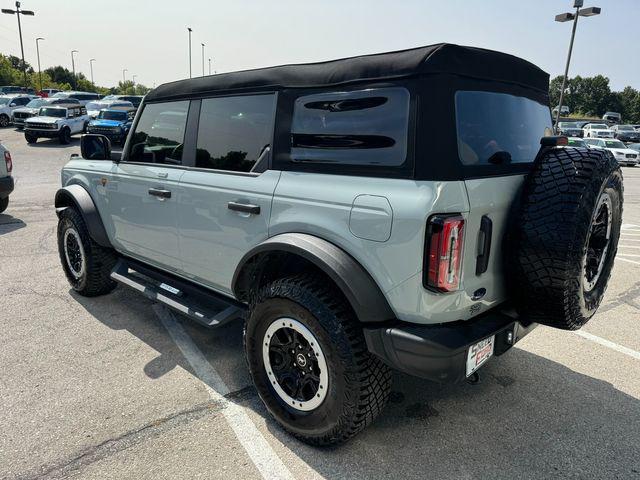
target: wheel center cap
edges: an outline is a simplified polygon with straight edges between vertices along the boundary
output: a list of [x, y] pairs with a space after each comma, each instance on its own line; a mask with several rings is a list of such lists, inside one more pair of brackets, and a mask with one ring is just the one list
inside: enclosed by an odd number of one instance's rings
[[305, 367], [307, 363], [307, 359], [306, 358], [302, 353], [298, 353], [296, 356], [296, 360], [297, 364], [301, 367]]

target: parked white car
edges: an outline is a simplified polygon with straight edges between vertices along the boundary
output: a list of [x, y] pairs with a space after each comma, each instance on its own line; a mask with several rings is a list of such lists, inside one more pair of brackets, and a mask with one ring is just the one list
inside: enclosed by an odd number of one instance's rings
[[583, 126], [584, 138], [614, 138], [614, 133], [606, 124], [602, 123], [589, 123]]
[[85, 105], [90, 102], [98, 100], [102, 97], [99, 94], [91, 92], [75, 91], [62, 91], [54, 94], [51, 98], [71, 98], [76, 99], [81, 103], [79, 104]]
[[0, 213], [4, 212], [8, 206], [10, 193], [14, 190], [14, 180], [12, 176], [12, 160], [11, 155], [7, 148], [0, 144]]
[[24, 94], [7, 94], [9, 95], [0, 96], [0, 127], [3, 128], [9, 126], [11, 119], [13, 110], [27, 105], [35, 96]]
[[110, 100], [102, 99], [104, 100], [90, 102], [85, 105], [88, 115], [93, 119], [97, 118], [101, 110], [105, 109], [130, 110], [134, 110], [134, 104], [128, 101], [116, 100]]
[[639, 153], [635, 150], [626, 147], [620, 140], [614, 139], [610, 140], [606, 139], [589, 138], [584, 140], [590, 148], [601, 149], [606, 149], [613, 153], [614, 156], [618, 163], [622, 165], [633, 166], [637, 165]]
[[57, 138], [61, 144], [68, 144], [71, 140], [71, 135], [85, 132], [90, 119], [84, 107], [80, 105], [74, 106], [60, 106], [56, 105], [41, 108], [37, 116], [26, 119], [24, 128], [26, 141], [31, 144], [36, 142], [40, 137], [51, 138]]
[[12, 122], [15, 127], [19, 129], [22, 129], [27, 118], [37, 115], [41, 107], [49, 105], [58, 105], [63, 104], [74, 105], [79, 105], [79, 100], [67, 98], [42, 98], [38, 97], [31, 100], [26, 106], [15, 109], [12, 113]]

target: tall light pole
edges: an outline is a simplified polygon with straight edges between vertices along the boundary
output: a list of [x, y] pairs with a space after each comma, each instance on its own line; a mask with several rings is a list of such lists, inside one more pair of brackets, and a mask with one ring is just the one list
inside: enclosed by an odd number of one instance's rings
[[189, 78], [192, 78], [192, 60], [191, 39], [192, 29], [189, 27], [187, 27], [188, 31], [189, 45], [188, 44], [189, 56]]
[[205, 74], [205, 52], [204, 54], [205, 48], [205, 44], [203, 43], [201, 43], [202, 51], [202, 76], [206, 75]]
[[92, 58], [92, 59], [89, 60], [90, 64], [90, 68], [91, 80], [92, 85], [95, 91], [94, 75], [93, 72], [93, 62], [96, 61], [96, 60]]
[[208, 59], [209, 69], [208, 68], [209, 75], [211, 75], [211, 63], [212, 59], [210, 58]]
[[39, 90], [42, 91], [43, 85], [42, 87], [41, 67], [40, 61], [39, 46], [39, 41], [43, 40], [45, 39], [41, 37], [37, 37], [39, 38], [36, 38], [37, 58], [38, 67], [39, 85]]
[[22, 35], [21, 28], [20, 15], [34, 16], [36, 14], [32, 11], [26, 10], [20, 10], [20, 1], [15, 1], [16, 10], [6, 9], [1, 9], [1, 12], [7, 14], [16, 14], [18, 23], [19, 31], [20, 44], [21, 48], [22, 60], [22, 67], [23, 73], [24, 87], [28, 87], [27, 86], [26, 65], [24, 56], [24, 52]]
[[557, 107], [556, 121], [555, 125], [556, 131], [560, 116], [564, 98], [564, 95], [568, 78], [568, 73], [572, 52], [574, 41], [579, 16], [589, 17], [597, 15], [601, 13], [601, 8], [597, 7], [582, 8], [585, 0], [574, 0], [575, 13], [570, 13], [570, 12], [557, 15], [556, 14], [555, 21], [562, 22], [573, 21], [573, 25], [563, 80], [560, 95], [559, 104]]
[[138, 75], [132, 75], [133, 88], [132, 86], [133, 91], [132, 94], [135, 95], [135, 90], [136, 76]]
[[77, 82], [75, 68], [74, 53], [80, 53], [76, 50], [72, 50], [71, 52], [72, 66], [73, 76], [74, 86], [73, 86], [75, 90], [77, 87]]

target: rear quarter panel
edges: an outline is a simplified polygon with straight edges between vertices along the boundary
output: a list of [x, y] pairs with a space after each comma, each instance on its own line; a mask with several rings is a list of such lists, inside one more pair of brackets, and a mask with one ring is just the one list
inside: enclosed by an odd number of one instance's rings
[[[435, 213], [467, 213], [468, 209], [467, 196], [463, 182], [439, 182], [320, 174], [284, 171], [275, 191], [269, 229], [269, 236], [294, 232], [311, 234], [332, 242], [354, 257], [369, 273], [381, 289], [398, 318], [419, 323], [439, 322], [459, 319], [461, 310], [465, 307], [464, 292], [443, 295], [425, 290], [422, 286], [422, 272], [426, 222], [429, 216]], [[363, 196], [387, 198], [392, 214], [390, 235], [381, 235], [375, 227], [375, 219], [381, 215], [380, 202], [372, 202], [369, 211], [372, 224], [370, 239], [365, 238], [367, 207], [358, 206], [359, 227], [356, 235], [350, 226], [354, 201]]]

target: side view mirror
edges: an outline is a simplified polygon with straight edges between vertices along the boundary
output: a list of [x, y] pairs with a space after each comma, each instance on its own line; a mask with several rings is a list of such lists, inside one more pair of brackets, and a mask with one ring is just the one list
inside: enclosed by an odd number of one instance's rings
[[9, 105], [9, 107], [14, 107], [18, 105], [15, 103], [15, 102], [11, 102]]
[[81, 150], [82, 158], [90, 160], [111, 160], [111, 142], [106, 136], [94, 134], [86, 134], [81, 137]]

